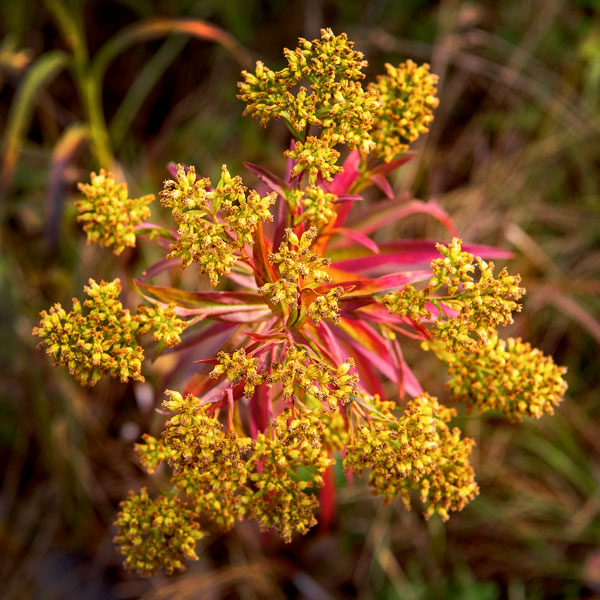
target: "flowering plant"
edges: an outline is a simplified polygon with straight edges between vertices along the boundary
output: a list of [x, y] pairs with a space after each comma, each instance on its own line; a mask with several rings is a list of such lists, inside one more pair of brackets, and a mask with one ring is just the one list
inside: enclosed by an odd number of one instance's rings
[[[565, 393], [564, 369], [519, 339], [500, 340], [496, 328], [510, 323], [524, 293], [519, 276], [496, 270], [490, 258], [506, 258], [510, 254], [491, 247], [462, 244], [448, 215], [435, 202], [397, 202], [385, 177], [411, 159], [408, 145], [428, 130], [436, 104], [436, 76], [409, 60], [362, 87], [366, 62], [346, 36], [323, 30], [320, 40], [300, 40], [296, 50], [285, 50], [286, 68], [274, 72], [259, 61], [254, 73], [243, 72], [239, 98], [247, 104], [245, 112], [265, 125], [272, 119], [282, 119], [293, 135], [284, 179], [256, 165], [244, 163], [262, 184], [260, 189], [250, 189], [224, 165], [217, 185], [183, 165], [175, 165], [159, 196], [162, 206], [171, 210], [177, 230], [148, 223], [150, 197], [130, 199], [125, 185], [103, 170], [79, 188], [85, 197], [77, 203], [88, 241], [113, 247], [116, 254], [136, 244], [139, 236], [170, 250], [166, 258], [149, 268], [134, 284], [146, 303], [132, 312], [120, 303], [121, 281], [88, 283], [84, 304], [75, 299], [69, 314], [58, 304], [46, 312], [33, 332], [56, 363], [65, 366], [82, 385], [94, 385], [103, 374], [141, 382], [144, 347], [155, 345], [155, 354], [220, 340], [215, 356], [207, 356], [183, 393], [168, 389], [162, 407], [171, 414], [160, 439], [145, 434], [135, 451], [150, 474], [166, 463], [173, 486], [153, 499], [145, 488], [122, 501], [116, 540], [129, 568], [146, 575], [183, 568], [183, 560], [196, 558], [195, 544], [202, 536], [200, 517], [226, 530], [239, 519], [254, 519], [262, 529], [276, 529], [285, 541], [315, 525], [319, 501], [332, 502], [331, 468], [341, 455], [345, 472], [360, 475], [368, 469], [370, 489], [388, 502], [398, 495], [409, 509], [413, 490], [421, 500], [426, 518], [460, 510], [479, 492], [469, 458], [474, 442], [449, 424], [456, 412], [425, 392], [403, 358], [401, 339], [414, 339], [448, 366], [450, 399], [476, 411], [501, 410], [513, 421], [552, 412]], [[425, 213], [441, 221], [452, 240], [446, 245], [425, 240], [399, 240], [378, 244], [369, 235], [382, 225], [415, 213]], [[219, 291], [191, 291], [149, 283], [160, 272], [194, 263]], [[350, 211], [368, 186], [377, 186], [389, 199], [371, 205], [355, 218]], [[381, 379], [395, 383], [393, 398]]]

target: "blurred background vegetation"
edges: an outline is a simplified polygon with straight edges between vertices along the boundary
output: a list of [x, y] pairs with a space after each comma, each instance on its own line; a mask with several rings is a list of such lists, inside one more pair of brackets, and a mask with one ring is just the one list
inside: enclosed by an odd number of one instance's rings
[[[600, 594], [600, 322], [600, 3], [596, 0], [503, 0], [496, 2], [449, 0], [161, 0], [4, 0], [0, 4], [0, 127], [2, 158], [0, 210], [0, 460], [2, 483], [0, 499], [0, 595], [4, 598], [263, 598], [458, 599], [593, 598]], [[117, 501], [145, 481], [131, 450], [140, 433], [155, 428], [153, 409], [165, 386], [169, 366], [158, 366], [148, 376], [149, 385], [135, 387], [104, 380], [92, 390], [82, 390], [64, 373], [52, 368], [30, 334], [39, 312], [57, 300], [68, 305], [90, 276], [127, 279], [157, 257], [140, 248], [115, 258], [109, 251], [86, 247], [73, 210], [76, 183], [109, 160], [134, 194], [156, 192], [171, 160], [195, 164], [202, 174], [215, 175], [223, 161], [240, 174], [243, 159], [280, 171], [288, 138], [284, 127], [264, 129], [241, 115], [243, 107], [235, 97], [240, 70], [258, 58], [279, 69], [283, 47], [294, 47], [298, 36], [313, 38], [324, 25], [346, 33], [368, 57], [370, 78], [382, 71], [384, 62], [427, 61], [440, 77], [440, 104], [431, 133], [417, 144], [418, 156], [396, 175], [393, 184], [400, 198], [436, 199], [453, 217], [464, 240], [501, 246], [515, 251], [510, 272], [521, 272], [528, 291], [523, 312], [507, 334], [523, 336], [568, 367], [569, 395], [555, 416], [514, 426], [499, 418], [462, 418], [467, 433], [478, 441], [474, 459], [482, 494], [446, 525], [370, 498], [365, 486], [339, 484], [339, 507], [334, 523], [286, 545], [244, 523], [227, 535], [213, 534], [201, 542], [200, 559], [181, 576], [140, 581], [124, 572], [111, 542]], [[406, 350], [427, 390], [443, 397], [443, 373], [413, 348]], [[378, 235], [410, 237], [443, 237], [443, 232], [424, 218], [416, 217]], [[230, 37], [215, 34], [201, 22], [221, 27]]]

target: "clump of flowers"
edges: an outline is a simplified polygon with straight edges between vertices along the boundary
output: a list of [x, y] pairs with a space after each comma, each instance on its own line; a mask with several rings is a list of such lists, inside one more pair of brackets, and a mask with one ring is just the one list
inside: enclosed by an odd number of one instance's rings
[[[160, 261], [134, 284], [147, 303], [131, 312], [120, 303], [120, 280], [86, 286], [87, 300], [68, 313], [56, 304], [33, 331], [49, 354], [84, 384], [93, 385], [102, 374], [140, 381], [144, 346], [190, 348], [227, 331], [227, 340], [203, 359], [185, 391], [167, 390], [162, 407], [169, 417], [159, 438], [145, 434], [135, 451], [148, 473], [170, 477], [170, 487], [152, 498], [145, 488], [122, 502], [116, 541], [128, 567], [144, 575], [183, 568], [183, 560], [195, 559], [195, 542], [203, 536], [198, 523], [229, 530], [240, 519], [254, 519], [261, 529], [275, 529], [285, 541], [315, 526], [320, 498], [331, 507], [335, 490], [326, 472], [341, 460], [345, 473], [367, 474], [371, 491], [389, 501], [399, 497], [408, 509], [416, 492], [426, 519], [435, 514], [446, 520], [479, 493], [469, 459], [474, 443], [450, 423], [456, 413], [425, 392], [403, 358], [402, 345], [418, 342], [435, 353], [448, 368], [450, 399], [479, 410], [502, 409], [511, 420], [551, 413], [566, 391], [563, 369], [521, 340], [501, 340], [497, 329], [511, 322], [524, 293], [519, 277], [503, 269], [496, 275], [492, 258], [508, 258], [501, 249], [465, 244], [456, 237], [447, 244], [400, 239], [378, 245], [369, 237], [379, 224], [393, 221], [399, 212], [391, 202], [382, 204], [380, 213], [362, 223], [352, 219], [352, 207], [363, 189], [375, 185], [389, 195], [387, 175], [407, 161], [408, 145], [428, 129], [436, 103], [436, 77], [411, 61], [392, 67], [372, 85], [362, 88], [366, 62], [347, 37], [326, 30], [315, 41], [300, 39], [297, 49], [284, 51], [287, 67], [277, 72], [258, 62], [254, 73], [244, 72], [239, 94], [249, 114], [266, 126], [271, 119], [284, 119], [291, 131], [288, 174], [283, 179], [259, 166], [245, 163], [261, 183], [251, 191], [224, 166], [215, 187], [192, 166], [178, 165], [160, 194], [162, 206], [170, 210], [178, 230], [132, 222], [133, 234], [151, 232], [147, 239], [163, 249], [168, 242], [170, 262]], [[150, 283], [153, 275], [195, 263], [216, 290], [187, 290]], [[452, 232], [451, 220], [440, 207], [414, 200], [403, 214], [421, 211], [435, 217]], [[118, 194], [103, 192], [104, 214], [123, 211]], [[111, 232], [107, 222], [107, 237], [96, 235], [93, 241], [124, 240], [121, 232]], [[396, 394], [380, 380], [392, 381]]]
[[337, 195], [326, 192], [321, 186], [308, 186], [302, 190], [291, 190], [292, 197], [291, 202], [297, 210], [296, 198], [302, 207], [302, 211], [296, 221], [295, 225], [303, 221], [320, 228], [324, 227], [332, 221], [337, 215], [337, 213], [335, 205], [338, 199]]
[[437, 513], [446, 521], [449, 517], [449, 512], [460, 510], [478, 494], [478, 487], [474, 480], [474, 471], [468, 460], [475, 441], [469, 438], [461, 438], [459, 428], [450, 429], [446, 423], [455, 415], [455, 411], [441, 406], [436, 399], [425, 393], [408, 402], [403, 414], [397, 419], [392, 412], [387, 412], [386, 419], [360, 423], [354, 432], [354, 440], [346, 445], [345, 468], [360, 474], [366, 469], [370, 469], [369, 482], [374, 494], [382, 495], [387, 502], [400, 495], [406, 507], [410, 508], [410, 489], [419, 490], [421, 501], [426, 505], [425, 517]]
[[305, 231], [299, 239], [291, 228], [286, 229], [285, 236], [277, 251], [269, 254], [269, 261], [277, 270], [279, 276], [277, 280], [265, 284], [259, 289], [260, 293], [270, 298], [271, 302], [293, 309], [297, 308], [302, 289], [324, 283], [329, 283], [331, 279], [326, 270], [331, 261], [318, 255], [311, 250], [311, 246], [317, 235], [317, 229], [313, 227]]
[[[472, 351], [479, 348], [496, 328], [513, 322], [512, 313], [522, 310], [518, 301], [526, 291], [520, 287], [520, 275], [510, 276], [505, 268], [494, 278], [494, 264], [461, 250], [462, 240], [455, 237], [447, 247], [437, 243], [436, 247], [443, 258], [432, 260], [431, 265], [433, 276], [425, 289], [418, 291], [412, 286], [406, 286], [401, 292], [384, 295], [383, 303], [393, 314], [414, 319], [431, 320], [430, 306], [438, 313], [433, 326], [434, 333], [446, 343], [448, 349], [455, 352], [464, 349]], [[447, 290], [447, 296], [433, 296], [443, 287]], [[473, 278], [477, 264], [478, 279]]]
[[552, 359], [519, 338], [500, 339], [495, 333], [480, 347], [471, 353], [464, 351], [446, 356], [449, 374], [451, 378], [446, 385], [452, 395], [452, 400], [465, 403], [468, 411], [475, 409], [480, 413], [490, 410], [501, 410], [511, 421], [520, 422], [524, 416], [539, 418], [545, 413], [553, 415], [555, 407], [561, 402], [568, 386], [563, 378], [567, 368], [557, 366]]
[[125, 557], [126, 568], [146, 576], [154, 575], [161, 567], [168, 575], [184, 568], [183, 560], [197, 560], [195, 549], [196, 543], [204, 536], [199, 528], [196, 515], [186, 507], [180, 498], [163, 495], [153, 499], [149, 497], [145, 487], [139, 494], [130, 493], [127, 499], [121, 503], [121, 510], [117, 519], [117, 524], [121, 533], [114, 539]]
[[79, 188], [84, 197], [75, 203], [79, 211], [78, 221], [84, 223], [83, 228], [87, 235], [88, 244], [96, 243], [106, 247], [114, 246], [114, 253], [118, 255], [127, 247], [134, 247], [136, 239], [136, 227], [151, 216], [151, 212], [147, 205], [154, 201], [154, 195], [146, 195], [139, 198], [129, 198], [127, 186], [124, 182], [117, 184], [111, 172], [101, 169], [99, 174], [91, 173], [91, 183], [80, 183]]
[[138, 338], [152, 330], [155, 339], [169, 346], [177, 345], [181, 341], [179, 335], [188, 324], [175, 316], [172, 307], [150, 306], [141, 305], [136, 315], [124, 308], [118, 298], [121, 292], [121, 284], [118, 278], [111, 282], [89, 280], [89, 285], [83, 288], [88, 298], [82, 303], [74, 297], [72, 310], [68, 314], [58, 302], [48, 311], [42, 311], [40, 325], [33, 329], [33, 334], [41, 339], [40, 344], [59, 366], [65, 366], [81, 385], [95, 385], [103, 374], [108, 374], [125, 382], [130, 380], [145, 381], [140, 369], [145, 354]]
[[273, 219], [268, 209], [275, 201], [276, 194], [272, 193], [261, 198], [255, 190], [248, 191], [239, 176], [232, 177], [224, 164], [222, 168], [221, 178], [214, 191], [208, 178], [197, 178], [194, 166], [187, 169], [178, 164], [176, 180], [167, 180], [160, 195], [162, 205], [171, 209], [173, 218], [178, 225], [177, 238], [167, 258], [179, 258], [184, 267], [195, 261], [199, 265], [201, 274], [207, 274], [213, 287], [217, 285], [219, 276], [230, 272], [239, 255], [245, 251], [245, 245], [253, 243], [257, 223]]
[[438, 76], [429, 72], [429, 65], [419, 65], [410, 60], [396, 67], [386, 63], [386, 75], [378, 75], [376, 83], [369, 84], [368, 91], [375, 92], [381, 103], [375, 111], [375, 125], [371, 133], [375, 146], [375, 152], [387, 162], [404, 153], [409, 149], [409, 144], [415, 141], [420, 135], [427, 133], [433, 120], [433, 111], [440, 103], [436, 96]]

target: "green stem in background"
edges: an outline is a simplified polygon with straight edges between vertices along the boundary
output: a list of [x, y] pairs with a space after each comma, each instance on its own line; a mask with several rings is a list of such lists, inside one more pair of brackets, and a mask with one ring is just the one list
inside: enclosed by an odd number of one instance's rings
[[96, 71], [91, 68], [89, 56], [80, 16], [71, 14], [60, 0], [45, 0], [46, 6], [55, 19], [65, 39], [71, 48], [73, 56], [73, 70], [74, 78], [79, 89], [87, 121], [89, 125], [92, 150], [95, 159], [99, 166], [110, 168], [113, 161], [113, 157], [102, 105], [101, 81], [97, 76]]

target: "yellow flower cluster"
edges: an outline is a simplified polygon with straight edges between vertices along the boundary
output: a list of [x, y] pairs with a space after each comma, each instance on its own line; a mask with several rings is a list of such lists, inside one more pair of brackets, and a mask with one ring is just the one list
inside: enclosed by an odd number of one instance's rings
[[[310, 528], [316, 524], [315, 512], [319, 505], [317, 497], [306, 493], [307, 488], [323, 486], [323, 472], [335, 462], [328, 455], [322, 443], [324, 427], [318, 415], [306, 413], [299, 417], [292, 417], [290, 409], [286, 409], [272, 423], [272, 438], [260, 432], [257, 437], [254, 458], [262, 467], [251, 474], [250, 478], [256, 488], [256, 492], [249, 504], [249, 515], [256, 520], [263, 531], [274, 527], [286, 542], [291, 541], [292, 534], [296, 532], [304, 534]], [[309, 479], [304, 479], [298, 469], [309, 467], [313, 473]]]
[[[145, 354], [136, 337], [154, 331], [154, 339], [172, 346], [180, 343], [179, 335], [186, 326], [185, 322], [177, 318], [171, 308], [142, 306], [137, 308], [137, 314], [131, 314], [118, 299], [121, 292], [121, 284], [118, 278], [110, 282], [89, 280], [89, 285], [83, 288], [88, 297], [82, 305], [77, 299], [73, 299], [73, 310], [68, 313], [57, 303], [48, 311], [42, 311], [40, 325], [33, 329], [32, 334], [41, 338], [40, 344], [59, 366], [64, 366], [83, 385], [94, 386], [105, 372], [126, 382], [130, 379], [144, 381], [141, 371], [141, 365]], [[85, 315], [83, 308], [89, 309]]]
[[465, 402], [469, 411], [475, 408], [481, 413], [490, 410], [502, 410], [511, 421], [521, 421], [523, 416], [539, 418], [545, 413], [553, 414], [555, 408], [562, 400], [567, 388], [567, 384], [563, 377], [567, 368], [557, 366], [551, 358], [517, 338], [500, 339], [495, 335], [491, 335], [483, 345], [472, 353], [464, 351], [447, 357], [450, 379], [446, 386], [451, 391], [453, 400]]
[[414, 286], [408, 284], [397, 292], [391, 293], [383, 297], [382, 302], [391, 313], [400, 317], [407, 317], [415, 321], [419, 321], [431, 318], [431, 314], [427, 307], [427, 303], [429, 299], [430, 289], [417, 290]]
[[[194, 167], [190, 167], [186, 170], [182, 165], [177, 165], [177, 179], [165, 181], [163, 190], [160, 194], [162, 205], [171, 209], [173, 217], [178, 226], [178, 238], [167, 258], [180, 258], [184, 267], [195, 261], [200, 267], [200, 273], [208, 275], [212, 285], [217, 286], [219, 276], [230, 272], [237, 259], [236, 252], [247, 243], [252, 244], [258, 222], [273, 220], [269, 208], [275, 201], [276, 193], [272, 193], [262, 198], [252, 189], [249, 193], [239, 176], [232, 177], [224, 164], [219, 182], [214, 190], [210, 189], [210, 181], [205, 178], [197, 178]], [[221, 219], [218, 214], [221, 209], [224, 215]]]
[[336, 165], [340, 153], [329, 145], [327, 141], [312, 136], [308, 136], [305, 142], [297, 141], [293, 150], [285, 150], [284, 156], [294, 159], [295, 163], [291, 172], [291, 177], [296, 177], [305, 171], [308, 171], [308, 181], [310, 186], [315, 186], [319, 174], [325, 181], [332, 181], [335, 174], [342, 172], [342, 167]]
[[[57, 364], [66, 367], [73, 376], [83, 385], [94, 386], [103, 374], [107, 373], [124, 381], [131, 379], [142, 381], [141, 364], [144, 358], [144, 353], [135, 336], [139, 323], [128, 309], [124, 309], [118, 298], [121, 291], [120, 279], [98, 283], [91, 279], [84, 290], [88, 297], [82, 305], [77, 299], [73, 298], [73, 310], [67, 314], [60, 304], [55, 304], [48, 312], [42, 311], [40, 325], [33, 330], [33, 335], [41, 338], [41, 345]], [[83, 307], [88, 308], [88, 315], [83, 315]]]
[[[316, 524], [315, 514], [319, 499], [310, 491], [322, 486], [324, 471], [335, 463], [328, 453], [345, 447], [344, 469], [359, 474], [370, 468], [369, 480], [374, 493], [382, 494], [387, 502], [399, 494], [409, 509], [411, 490], [419, 491], [426, 518], [436, 513], [446, 520], [450, 512], [459, 510], [479, 492], [468, 460], [474, 441], [461, 437], [458, 428], [450, 429], [447, 424], [455, 413], [425, 393], [412, 400], [398, 419], [394, 414], [395, 404], [361, 394], [360, 406], [368, 408], [349, 433], [340, 410], [304, 409], [299, 414], [288, 407], [272, 421], [268, 430], [258, 433], [255, 440], [238, 436], [232, 431], [225, 433], [217, 418], [209, 417], [199, 398], [168, 391], [163, 407], [175, 413], [167, 423], [161, 441], [148, 436], [135, 449], [147, 470], [152, 473], [165, 460], [172, 470], [172, 480], [180, 495], [172, 499], [162, 497], [152, 502], [144, 489], [140, 495], [130, 494], [116, 523], [119, 529], [117, 540], [126, 559], [127, 567], [152, 575], [161, 566], [168, 571], [181, 567], [180, 557], [194, 557], [194, 541], [202, 536], [195, 519], [202, 515], [221, 528], [228, 529], [239, 519], [254, 519], [262, 530], [274, 528], [288, 542], [294, 533], [303, 533]], [[303, 365], [299, 350], [289, 353], [289, 360]], [[171, 523], [178, 523], [181, 529], [173, 531]], [[148, 553], [143, 553], [144, 544], [148, 544]]]
[[380, 102], [378, 107], [374, 109], [374, 124], [370, 134], [375, 144], [374, 153], [388, 162], [408, 150], [409, 144], [428, 131], [429, 126], [433, 120], [433, 111], [440, 103], [436, 96], [438, 76], [430, 73], [428, 64], [419, 66], [410, 59], [396, 67], [386, 63], [386, 75], [378, 76], [376, 82], [369, 84], [368, 90], [376, 94]]
[[339, 307], [338, 302], [344, 291], [343, 287], [337, 286], [323, 295], [316, 298], [310, 305], [307, 312], [313, 324], [318, 325], [322, 319], [328, 319], [336, 323], [340, 323]]
[[365, 422], [358, 426], [350, 443], [346, 446], [345, 469], [360, 474], [366, 469], [370, 469], [369, 482], [374, 493], [383, 495], [387, 502], [400, 494], [406, 507], [410, 509], [410, 489], [419, 490], [421, 500], [425, 505], [425, 518], [437, 512], [445, 521], [449, 516], [449, 512], [461, 510], [478, 492], [473, 470], [468, 460], [474, 441], [468, 438], [461, 438], [458, 428], [451, 429], [446, 424], [454, 414], [453, 410], [440, 405], [436, 399], [425, 393], [410, 401], [401, 417], [397, 420], [387, 411], [386, 420]]
[[[263, 127], [271, 119], [283, 118], [298, 137], [303, 139], [305, 130], [312, 125], [321, 128], [321, 139], [325, 146], [332, 147], [340, 143], [367, 152], [374, 146], [368, 134], [373, 122], [372, 111], [377, 103], [376, 94], [364, 90], [359, 82], [365, 77], [361, 70], [367, 65], [361, 53], [353, 50], [353, 44], [344, 33], [336, 37], [330, 29], [322, 29], [321, 38], [310, 41], [300, 38], [297, 49], [284, 51], [287, 67], [275, 73], [261, 62], [257, 62], [255, 73], [243, 72], [244, 81], [239, 83], [240, 93], [238, 97], [247, 104], [245, 113], [260, 120]], [[301, 82], [308, 82], [308, 90]]]
[[311, 227], [298, 238], [291, 228], [286, 229], [285, 238], [281, 243], [277, 252], [269, 254], [269, 259], [272, 264], [277, 267], [280, 277], [277, 281], [266, 284], [259, 289], [260, 293], [269, 297], [275, 303], [285, 303], [291, 308], [297, 308], [300, 288], [312, 284], [329, 283], [331, 279], [325, 270], [329, 267], [331, 261], [315, 254], [310, 248], [318, 233], [316, 227]]
[[184, 398], [177, 392], [166, 390], [168, 400], [163, 402], [163, 407], [176, 413], [165, 425], [161, 441], [146, 435], [143, 444], [136, 444], [136, 452], [147, 471], [153, 474], [161, 462], [167, 461], [172, 471], [172, 480], [177, 489], [186, 496], [195, 513], [205, 516], [221, 529], [230, 529], [237, 519], [243, 518], [251, 494], [247, 488], [249, 461], [255, 442], [249, 438], [239, 437], [234, 433], [225, 434], [219, 421], [207, 415], [198, 398], [190, 394]]
[[[510, 276], [505, 268], [494, 278], [494, 265], [461, 250], [462, 241], [455, 237], [447, 247], [441, 244], [435, 245], [443, 258], [432, 260], [431, 265], [433, 275], [427, 287], [419, 292], [413, 286], [407, 286], [398, 293], [391, 293], [384, 296], [383, 303], [393, 314], [403, 317], [407, 316], [414, 319], [429, 319], [431, 315], [425, 303], [430, 302], [438, 308], [440, 314], [434, 325], [434, 333], [445, 342], [449, 351], [456, 352], [462, 350], [475, 351], [498, 326], [503, 326], [513, 322], [512, 313], [520, 311], [522, 306], [518, 302], [525, 292], [524, 288], [520, 287], [520, 275]], [[446, 307], [459, 312], [457, 316], [443, 318], [446, 314]], [[431, 295], [446, 286], [448, 294], [442, 297]], [[478, 279], [473, 278], [476, 264], [478, 272]]]
[[125, 557], [125, 565], [128, 569], [145, 577], [153, 575], [161, 568], [168, 574], [184, 569], [183, 560], [198, 560], [195, 550], [196, 544], [203, 536], [198, 524], [196, 515], [178, 498], [163, 494], [154, 500], [149, 497], [145, 487], [137, 494], [130, 492], [127, 499], [121, 502], [116, 524], [119, 533], [113, 540]]
[[327, 193], [321, 186], [308, 186], [301, 190], [290, 190], [287, 199], [293, 209], [298, 209], [301, 205], [303, 210], [295, 224], [306, 221], [320, 229], [332, 221], [337, 215], [335, 204], [338, 198], [337, 194]]
[[[323, 444], [324, 426], [319, 411], [294, 416], [287, 408], [271, 423], [270, 432], [260, 432], [255, 440], [239, 437], [234, 432], [224, 433], [218, 420], [208, 416], [199, 399], [190, 394], [184, 398], [177, 392], [167, 391], [168, 399], [162, 405], [176, 414], [166, 423], [162, 441], [145, 435], [144, 444], [138, 444], [136, 450], [148, 472], [154, 472], [161, 462], [167, 461], [172, 471], [172, 481], [185, 499], [161, 497], [152, 502], [144, 489], [140, 495], [130, 494], [116, 523], [119, 529], [117, 540], [129, 568], [136, 569], [144, 575], [152, 574], [162, 566], [168, 572], [181, 567], [179, 560], [183, 555], [194, 558], [193, 542], [202, 536], [195, 524], [196, 516], [204, 515], [221, 528], [228, 529], [239, 519], [248, 518], [256, 520], [262, 529], [275, 528], [287, 542], [295, 532], [304, 533], [317, 522], [314, 515], [319, 500], [309, 490], [323, 486], [323, 473], [333, 462]], [[181, 530], [173, 530], [172, 523], [180, 524]], [[149, 552], [143, 556], [144, 544], [148, 544]]]
[[323, 411], [319, 417], [324, 428], [323, 443], [330, 453], [343, 450], [348, 442], [350, 436], [345, 418], [340, 409], [335, 409], [328, 411]]
[[332, 410], [339, 404], [345, 404], [350, 401], [350, 397], [358, 391], [358, 374], [348, 372], [355, 365], [351, 358], [336, 367], [332, 367], [307, 350], [294, 345], [287, 348], [283, 362], [272, 362], [270, 373], [258, 372], [258, 359], [247, 357], [243, 348], [231, 354], [219, 352], [218, 357], [219, 363], [209, 375], [215, 378], [225, 373], [234, 385], [245, 381], [244, 393], [251, 396], [256, 386], [266, 383], [270, 385], [281, 384], [283, 395], [286, 400], [292, 399], [300, 389], [310, 399], [316, 399]]
[[105, 247], [114, 246], [114, 253], [118, 255], [127, 247], [135, 247], [135, 233], [134, 228], [150, 217], [151, 212], [147, 205], [154, 200], [154, 195], [148, 195], [137, 198], [129, 198], [126, 183], [117, 184], [111, 173], [101, 169], [99, 174], [91, 172], [91, 183], [87, 184], [79, 183], [78, 187], [85, 197], [75, 202], [80, 214], [77, 220], [84, 223], [83, 228], [87, 235], [88, 244], [97, 243]]
[[335, 410], [338, 403], [343, 405], [349, 402], [352, 395], [358, 393], [358, 374], [349, 372], [354, 366], [353, 360], [349, 358], [338, 366], [334, 368], [306, 350], [295, 346], [289, 346], [286, 352], [284, 363], [272, 362], [272, 372], [266, 380], [269, 384], [278, 383], [282, 385], [284, 398], [291, 399], [299, 387], [310, 398], [314, 398], [327, 406], [329, 410]]
[[136, 318], [140, 324], [138, 335], [143, 335], [152, 332], [154, 341], [159, 342], [167, 346], [172, 347], [179, 345], [181, 341], [180, 335], [187, 326], [186, 322], [178, 318], [174, 310], [174, 305], [162, 306], [158, 304], [152, 305], [141, 305], [136, 310]]
[[[386, 63], [386, 74], [379, 77], [364, 90], [361, 83], [367, 63], [360, 52], [356, 52], [345, 34], [335, 36], [330, 29], [322, 29], [321, 38], [310, 41], [300, 38], [296, 50], [284, 50], [287, 66], [279, 71], [272, 71], [261, 62], [257, 62], [255, 73], [243, 72], [244, 81], [239, 83], [240, 93], [238, 97], [247, 105], [244, 113], [258, 119], [264, 127], [271, 119], [283, 118], [298, 140], [293, 150], [286, 151], [285, 155], [296, 160], [292, 175], [296, 176], [308, 169], [310, 186], [315, 183], [318, 175], [329, 181], [339, 169], [336, 164], [340, 154], [333, 148], [340, 143], [359, 150], [364, 155], [371, 153], [387, 162], [407, 151], [410, 143], [426, 132], [433, 119], [433, 111], [438, 105], [436, 94], [437, 76], [430, 73], [428, 64], [420, 66], [409, 60], [396, 67]], [[319, 127], [319, 136], [306, 136], [311, 126]]]
[[248, 396], [252, 395], [256, 386], [261, 385], [265, 379], [265, 375], [258, 373], [259, 359], [247, 356], [245, 350], [242, 348], [231, 354], [222, 351], [217, 354], [218, 363], [210, 374], [210, 378], [217, 378], [223, 374], [235, 385], [244, 380], [244, 393]]

